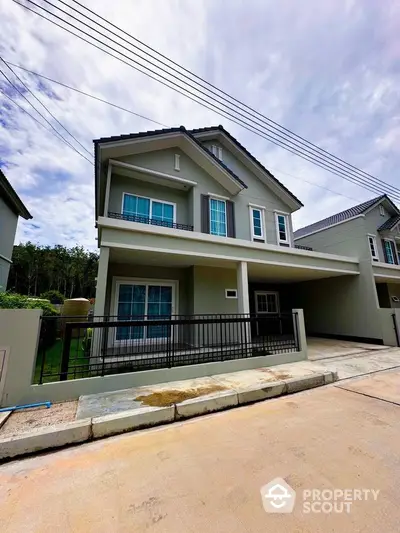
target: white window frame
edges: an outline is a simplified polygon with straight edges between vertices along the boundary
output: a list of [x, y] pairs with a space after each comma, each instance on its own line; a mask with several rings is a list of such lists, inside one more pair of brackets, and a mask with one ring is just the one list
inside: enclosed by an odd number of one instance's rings
[[180, 156], [179, 154], [175, 154], [174, 157], [174, 168], [176, 171], [180, 171]]
[[217, 146], [217, 154], [218, 154], [217, 156], [220, 161], [222, 161], [222, 148], [221, 146]]
[[[290, 246], [291, 246], [290, 224], [289, 221], [289, 214], [284, 212], [275, 211], [275, 221], [277, 240], [277, 244], [286, 244]], [[279, 231], [279, 227], [278, 216], [282, 216], [285, 218], [285, 222], [286, 240], [280, 239]]]
[[[377, 249], [376, 235], [372, 234], [367, 234], [369, 250], [370, 250], [370, 254], [373, 261], [378, 262], [379, 262], [378, 247]], [[372, 240], [373, 247], [374, 251], [374, 255], [372, 252], [371, 247], [370, 240]]]
[[385, 212], [384, 206], [382, 205], [383, 204], [379, 205], [379, 211], [381, 216], [385, 216], [386, 213]]
[[[253, 205], [249, 205], [250, 225], [250, 226], [252, 241], [260, 241], [267, 242], [266, 238], [265, 225], [265, 207], [257, 206]], [[255, 235], [254, 230], [254, 225], [253, 212], [255, 211], [259, 211], [260, 213], [261, 225], [261, 236]]]
[[210, 150], [215, 157], [222, 161], [222, 156], [223, 152], [222, 151], [222, 147], [217, 145], [212, 144], [211, 146], [210, 144]]
[[[225, 289], [225, 298], [228, 299], [238, 299], [237, 290], [238, 289]], [[235, 295], [233, 296], [227, 295], [229, 294], [227, 293], [231, 291], [235, 293]]]
[[[256, 291], [254, 292], [255, 302], [255, 309], [256, 315], [280, 314], [279, 292], [275, 291]], [[276, 306], [276, 312], [264, 311], [259, 311], [258, 308], [258, 295], [273, 295], [275, 296]]]
[[[223, 197], [216, 195], [210, 195], [209, 200], [209, 227], [210, 235], [212, 235], [216, 237], [227, 237], [228, 222], [227, 219], [227, 210], [226, 201]], [[219, 201], [224, 203], [225, 209], [225, 226], [226, 232], [225, 230], [225, 235], [218, 235], [211, 233], [211, 200], [214, 200]]]
[[[121, 285], [147, 285], [172, 286], [172, 302], [171, 315], [179, 315], [179, 280], [165, 280], [146, 278], [116, 277], [113, 277], [112, 287], [111, 302], [113, 302], [114, 312], [114, 316], [118, 317], [118, 305], [119, 289]], [[141, 339], [116, 340], [117, 330], [115, 326], [113, 335], [109, 335], [109, 340], [108, 347], [122, 344], [126, 345], [130, 344], [147, 343], [154, 342], [154, 338], [150, 339], [145, 338]], [[147, 298], [148, 290], [146, 291], [145, 310], [147, 310], [148, 300]], [[156, 337], [159, 339], [168, 338], [166, 337]], [[146, 321], [147, 320], [143, 320], [144, 326]]]
[[121, 209], [121, 214], [123, 214], [124, 206], [124, 200], [125, 196], [135, 196], [138, 198], [147, 199], [145, 200], [150, 200], [150, 207], [149, 220], [153, 220], [151, 215], [152, 211], [152, 204], [153, 202], [157, 202], [173, 206], [173, 221], [174, 225], [176, 222], [176, 218], [177, 204], [172, 202], [167, 201], [160, 199], [155, 198], [147, 197], [133, 193], [123, 192], [122, 198]]
[[[383, 238], [384, 242], [391, 242], [393, 243], [395, 252], [396, 252], [393, 258], [394, 262], [392, 263], [385, 263], [387, 264], [395, 266], [400, 266], [396, 263], [396, 259], [398, 259], [397, 252], [396, 240], [389, 238]], [[384, 254], [385, 260], [387, 257], [387, 253], [385, 248], [384, 250]], [[391, 248], [391, 252], [393, 256], [393, 251]]]

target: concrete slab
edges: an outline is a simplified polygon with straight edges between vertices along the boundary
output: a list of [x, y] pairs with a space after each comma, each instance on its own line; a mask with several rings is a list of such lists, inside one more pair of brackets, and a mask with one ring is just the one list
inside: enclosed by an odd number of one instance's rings
[[233, 390], [226, 392], [220, 392], [215, 394], [184, 401], [176, 404], [176, 413], [177, 419], [182, 418], [188, 418], [226, 409], [238, 405], [238, 394]]
[[264, 400], [282, 395], [286, 392], [286, 385], [284, 381], [274, 382], [251, 388], [237, 388], [238, 397], [238, 401], [239, 405], [242, 405], [255, 402]]
[[337, 385], [342, 389], [366, 395], [371, 397], [400, 405], [400, 372], [393, 372], [389, 374], [385, 373], [380, 375], [366, 378], [358, 381], [354, 381]]
[[6, 411], [8, 412], [1, 412], [0, 415], [0, 428], [4, 425], [6, 421], [9, 417], [11, 415], [11, 411]]
[[365, 354], [387, 349], [388, 347], [382, 345], [378, 345], [333, 339], [328, 339], [313, 337], [307, 337], [308, 351], [308, 359], [312, 361], [316, 361], [321, 359], [332, 358], [347, 356], [363, 353]]

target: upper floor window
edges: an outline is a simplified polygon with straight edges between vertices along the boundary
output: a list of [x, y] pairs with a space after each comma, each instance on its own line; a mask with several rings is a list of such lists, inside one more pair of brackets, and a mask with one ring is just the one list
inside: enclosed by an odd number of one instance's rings
[[380, 205], [379, 207], [379, 211], [381, 216], [385, 216], [385, 210], [383, 206], [384, 205]]
[[252, 240], [265, 242], [265, 236], [264, 209], [256, 207], [250, 206], [250, 216], [251, 230]]
[[227, 228], [226, 205], [226, 201], [213, 198], [210, 198], [209, 206], [210, 210], [210, 234], [220, 236], [227, 236]]
[[174, 169], [177, 171], [181, 170], [180, 169], [180, 156], [179, 154], [175, 154], [174, 157]]
[[276, 222], [277, 236], [277, 240], [279, 245], [284, 245], [289, 246], [290, 244], [289, 228], [288, 219], [288, 215], [279, 213], [276, 213]]
[[142, 197], [135, 195], [124, 193], [122, 209], [123, 215], [129, 217], [132, 221], [143, 222], [154, 221], [159, 223], [164, 226], [172, 226], [175, 221], [176, 209], [175, 204], [150, 198]]
[[391, 264], [397, 264], [397, 252], [395, 243], [392, 241], [384, 238], [383, 243], [384, 251], [386, 263]]
[[377, 252], [376, 237], [373, 235], [368, 235], [368, 239], [371, 256], [373, 261], [379, 261], [378, 253]]
[[211, 148], [211, 151], [218, 159], [222, 161], [222, 147], [214, 145], [211, 145], [210, 150]]

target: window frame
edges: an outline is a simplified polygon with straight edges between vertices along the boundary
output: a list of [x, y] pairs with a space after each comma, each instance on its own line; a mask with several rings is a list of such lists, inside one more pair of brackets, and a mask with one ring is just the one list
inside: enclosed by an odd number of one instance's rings
[[[378, 249], [377, 246], [376, 235], [372, 234], [367, 234], [368, 243], [371, 257], [373, 262], [377, 262], [381, 261], [379, 259]], [[375, 256], [372, 252], [370, 241], [371, 238], [373, 246]]]
[[[238, 299], [237, 289], [225, 289], [225, 298], [228, 299]], [[231, 291], [235, 293], [235, 295], [233, 296], [228, 295], [228, 291], [229, 292]]]
[[174, 154], [174, 170], [176, 171], [180, 171], [180, 154]]
[[[265, 207], [249, 204], [250, 229], [252, 241], [257, 242], [267, 242], [266, 236], [265, 223]], [[261, 229], [261, 236], [255, 235], [254, 230], [254, 223], [253, 212], [256, 211], [260, 211]]]
[[380, 216], [384, 216], [386, 215], [384, 207], [381, 203], [379, 206], [379, 210]]
[[385, 244], [385, 242], [392, 243], [393, 247], [393, 249], [391, 246], [391, 253], [393, 257], [393, 263], [391, 263], [387, 260], [388, 258], [387, 251], [385, 248], [384, 252], [386, 263], [391, 265], [398, 266], [398, 262], [397, 264], [396, 259], [398, 260], [397, 252], [397, 248], [395, 240], [390, 238], [384, 238], [383, 240]]
[[214, 144], [210, 145], [210, 150], [213, 155], [218, 159], [221, 161], [222, 161], [222, 153], [223, 155], [222, 147], [218, 145]]
[[[276, 211], [275, 212], [275, 221], [277, 240], [277, 244], [281, 246], [281, 244], [290, 246], [292, 245], [291, 240], [290, 229], [289, 218], [289, 214], [284, 212]], [[286, 240], [281, 239], [280, 237], [279, 226], [279, 216], [285, 217], [284, 218], [285, 222], [285, 226]]]
[[[277, 291], [256, 291], [254, 292], [255, 304], [255, 309], [256, 315], [271, 315], [271, 314], [275, 315], [280, 313], [280, 309], [279, 292]], [[276, 306], [276, 310], [275, 312], [271, 311], [259, 311], [258, 308], [258, 297], [259, 295], [263, 295], [267, 296], [270, 295], [274, 295], [275, 299]]]
[[[124, 216], [124, 202], [125, 196], [133, 196], [139, 198], [145, 199], [150, 201], [149, 216], [149, 221], [154, 220], [158, 220], [152, 218], [151, 213], [152, 215], [152, 206], [153, 202], [156, 202], [173, 206], [173, 224], [176, 224], [177, 205], [176, 203], [167, 201], [160, 199], [149, 197], [144, 196], [133, 193], [123, 192], [122, 196], [121, 213]], [[134, 216], [140, 216], [138, 215], [131, 215]]]
[[[217, 196], [219, 195], [210, 195], [209, 198], [209, 234], [214, 236], [221, 237], [227, 237], [228, 233], [227, 209], [227, 201], [222, 197]], [[225, 212], [225, 235], [216, 234], [212, 233], [212, 227], [211, 208], [211, 204], [212, 200], [223, 203], [224, 204]]]

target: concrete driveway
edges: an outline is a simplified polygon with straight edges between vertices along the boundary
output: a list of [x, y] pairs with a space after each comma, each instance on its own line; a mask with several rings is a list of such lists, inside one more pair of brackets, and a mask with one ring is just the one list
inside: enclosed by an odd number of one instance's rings
[[307, 337], [308, 353], [308, 359], [312, 361], [317, 361], [323, 359], [332, 359], [340, 357], [359, 355], [370, 355], [389, 348], [388, 346], [370, 344], [351, 341], [347, 341], [335, 339], [328, 339], [317, 337]]
[[[400, 440], [400, 375], [399, 371], [376, 374], [372, 377], [346, 381], [330, 386], [153, 430], [146, 430], [0, 466], [0, 520], [2, 533], [56, 532], [61, 533], [160, 532], [256, 533], [272, 531], [325, 533], [329, 531], [374, 533], [378, 531], [397, 532], [400, 516], [399, 444]], [[303, 490], [323, 490], [359, 489], [357, 494], [367, 494], [369, 499], [352, 501], [349, 513], [305, 513], [303, 507]], [[297, 493], [296, 505], [292, 514], [267, 514], [262, 507], [260, 488], [277, 477], [284, 478]], [[380, 491], [376, 501], [363, 489]]]

